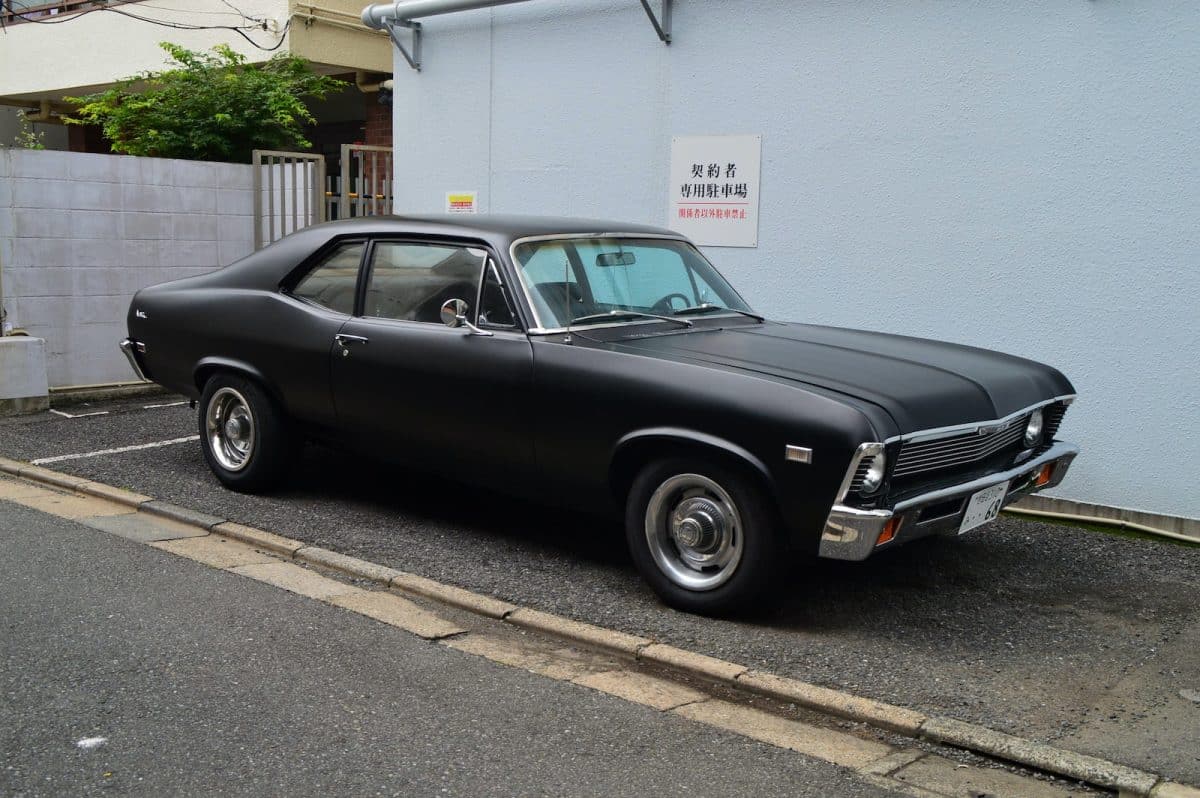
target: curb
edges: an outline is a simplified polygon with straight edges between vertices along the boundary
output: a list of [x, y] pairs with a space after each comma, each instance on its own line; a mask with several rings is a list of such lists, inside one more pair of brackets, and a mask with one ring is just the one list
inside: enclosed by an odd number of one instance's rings
[[746, 666], [678, 648], [649, 639], [528, 608], [275, 534], [118, 488], [0, 457], [0, 472], [113, 501], [153, 515], [174, 520], [262, 548], [289, 559], [334, 570], [522, 628], [554, 636], [569, 642], [651, 663], [670, 672], [700, 679], [916, 738], [922, 738], [1129, 795], [1150, 798], [1200, 798], [1200, 789], [1167, 780], [1156, 774], [996, 731], [986, 727], [941, 716], [927, 716], [917, 711], [790, 678], [753, 670]]

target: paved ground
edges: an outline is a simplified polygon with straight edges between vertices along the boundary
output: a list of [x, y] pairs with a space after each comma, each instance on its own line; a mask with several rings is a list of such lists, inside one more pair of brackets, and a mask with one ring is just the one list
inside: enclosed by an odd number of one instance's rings
[[[426, 478], [310, 446], [289, 489], [270, 497], [248, 497], [226, 491], [209, 475], [195, 442], [52, 463], [50, 467], [122, 486], [388, 565], [568, 616], [645, 635], [756, 667], [975, 722], [1200, 783], [1200, 602], [1200, 550], [1106, 535], [1073, 528], [1005, 520], [964, 539], [924, 541], [861, 564], [822, 562], [798, 571], [789, 602], [766, 618], [719, 622], [677, 613], [661, 606], [641, 584], [628, 561], [617, 527]], [[143, 402], [108, 405], [109, 415], [71, 419], [48, 415], [0, 423], [0, 455], [32, 460], [173, 439], [195, 433], [194, 412], [185, 407], [141, 409]]]
[[150, 795], [645, 795], [888, 796], [846, 770], [588, 690], [503, 667], [420, 639], [357, 615], [21, 507], [2, 503], [0, 578], [0, 708], [0, 793], [12, 796], [131, 794]]

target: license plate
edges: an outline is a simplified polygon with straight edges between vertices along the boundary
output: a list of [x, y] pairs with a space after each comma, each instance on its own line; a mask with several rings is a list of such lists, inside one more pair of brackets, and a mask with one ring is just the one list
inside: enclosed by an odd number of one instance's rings
[[1009, 486], [1007, 482], [1005, 482], [977, 492], [970, 498], [959, 529], [958, 534], [963, 534], [994, 519], [998, 516]]

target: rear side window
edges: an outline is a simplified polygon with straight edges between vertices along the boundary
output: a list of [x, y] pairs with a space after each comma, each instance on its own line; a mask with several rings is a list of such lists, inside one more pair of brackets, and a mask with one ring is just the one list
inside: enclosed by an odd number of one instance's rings
[[354, 309], [356, 284], [364, 243], [356, 242], [341, 245], [335, 249], [300, 280], [291, 293], [296, 296], [340, 313], [351, 315]]
[[373, 250], [371, 273], [365, 296], [363, 316], [438, 324], [442, 324], [440, 310], [443, 303], [450, 299], [461, 299], [472, 305], [476, 297], [486, 252], [478, 248], [436, 244], [389, 242], [377, 242]]

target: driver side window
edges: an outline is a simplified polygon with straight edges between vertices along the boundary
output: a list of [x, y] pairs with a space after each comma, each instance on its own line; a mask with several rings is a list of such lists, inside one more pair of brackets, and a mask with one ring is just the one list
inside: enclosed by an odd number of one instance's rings
[[377, 241], [373, 248], [370, 272], [364, 303], [363, 316], [436, 324], [442, 324], [440, 309], [443, 303], [451, 299], [461, 299], [470, 303], [475, 299], [486, 251], [473, 247], [390, 241]]

